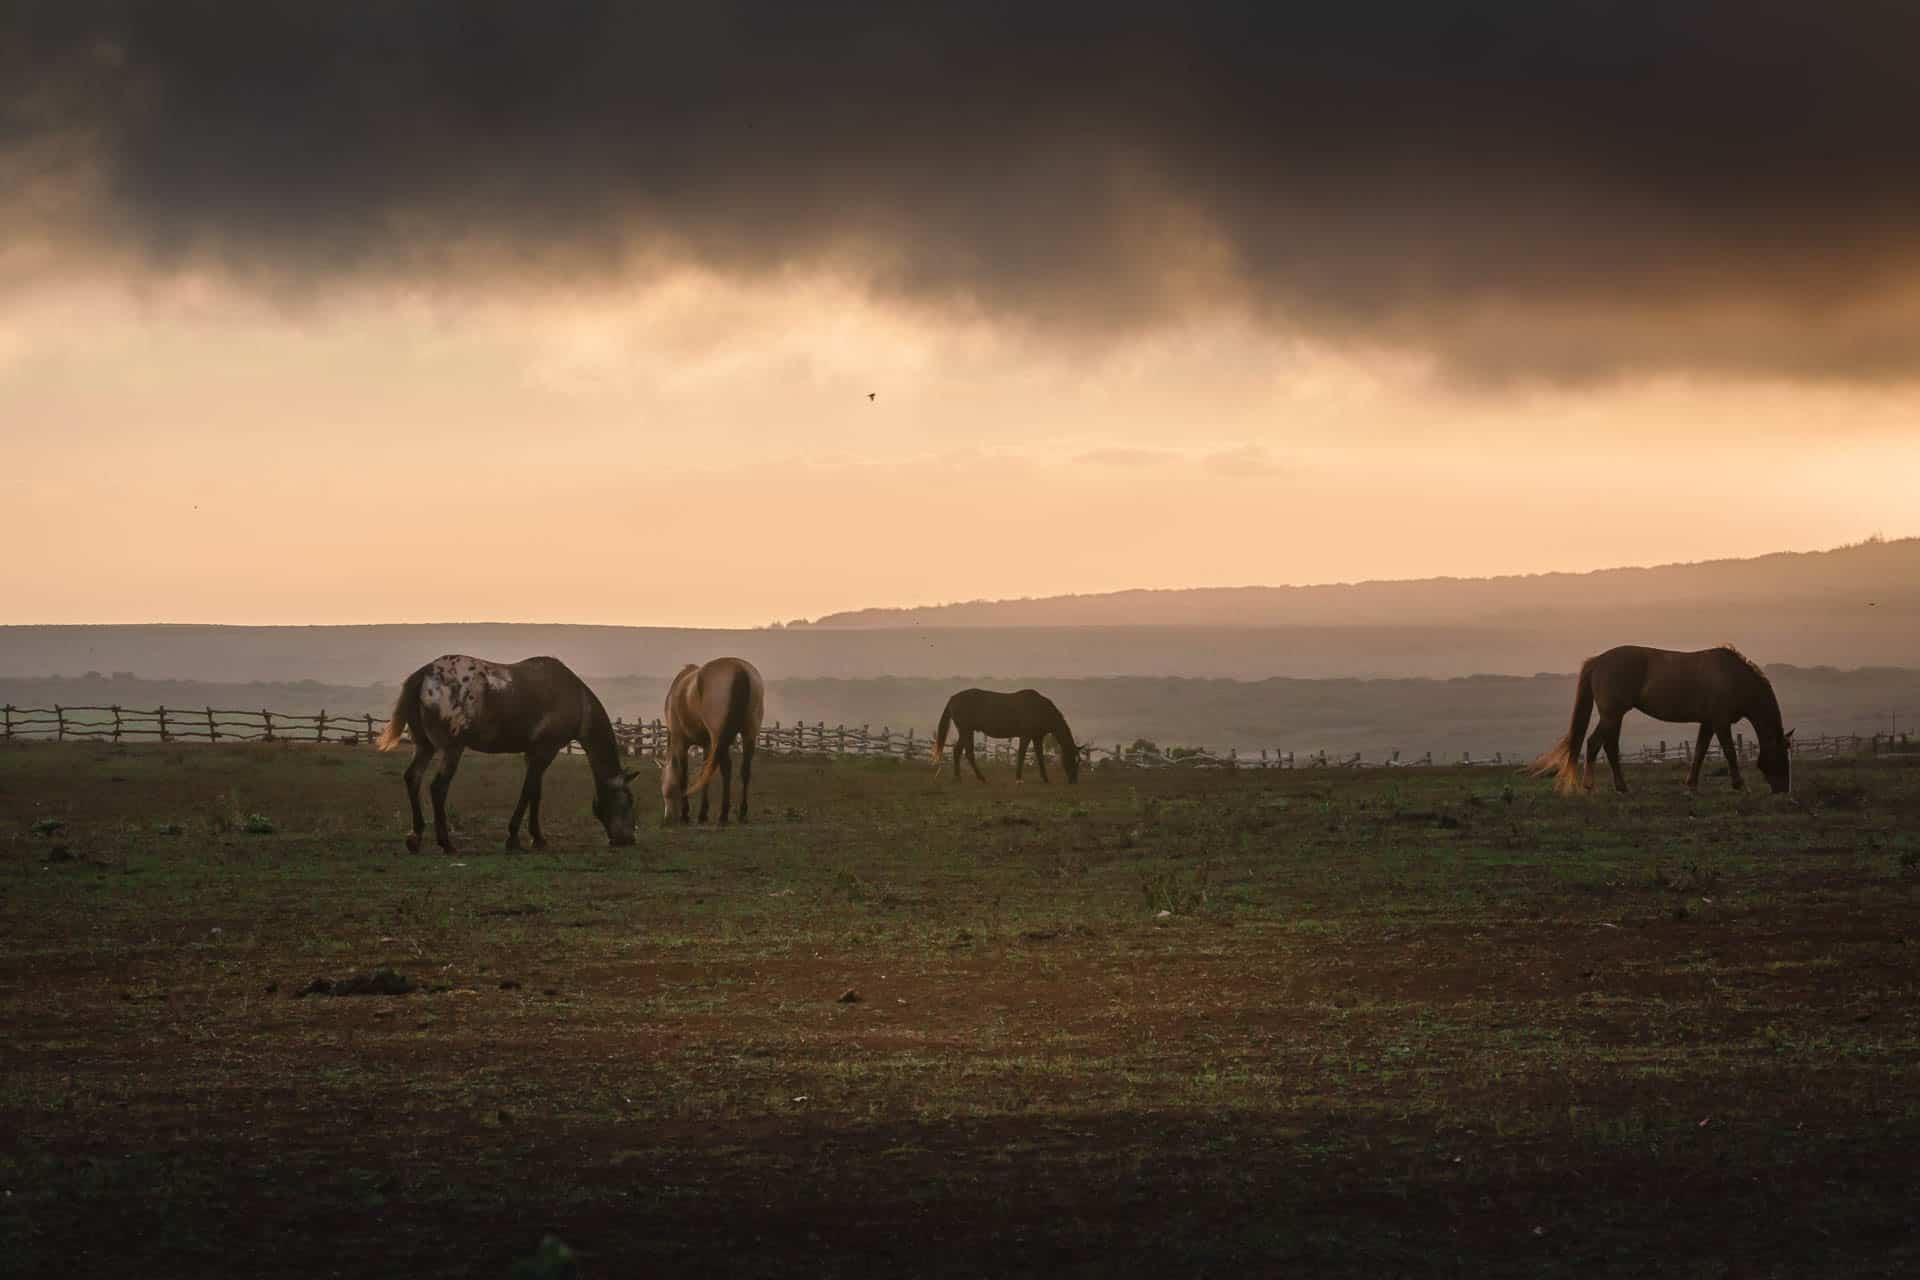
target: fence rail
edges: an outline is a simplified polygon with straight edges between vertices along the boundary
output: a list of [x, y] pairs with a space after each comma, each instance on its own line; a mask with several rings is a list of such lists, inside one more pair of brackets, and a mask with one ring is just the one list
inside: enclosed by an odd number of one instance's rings
[[[370, 714], [291, 713], [268, 710], [166, 707], [143, 710], [116, 706], [55, 706], [47, 708], [0, 707], [0, 740], [307, 742], [357, 746], [371, 743], [388, 722]], [[1151, 768], [1244, 768], [1517, 767], [1532, 760], [1534, 752], [1497, 752], [1487, 755], [1438, 756], [1430, 752], [1407, 760], [1395, 749], [1368, 759], [1364, 753], [1295, 752], [1276, 748], [1251, 750], [1163, 747], [1138, 739], [1131, 745], [1080, 745], [1082, 763]], [[915, 731], [803, 722], [762, 726], [758, 748], [778, 754], [883, 757], [911, 760], [931, 758], [931, 738]], [[1800, 759], [1850, 758], [1912, 751], [1909, 735], [1876, 734], [1795, 738], [1794, 753]], [[615, 722], [615, 732], [627, 754], [664, 757], [667, 733], [659, 720]], [[1662, 741], [1625, 752], [1626, 760], [1645, 764], [1690, 760], [1691, 740]], [[1014, 742], [987, 738], [982, 745], [991, 760], [1012, 763]], [[1735, 747], [1742, 761], [1755, 758], [1757, 744], [1737, 734]]]

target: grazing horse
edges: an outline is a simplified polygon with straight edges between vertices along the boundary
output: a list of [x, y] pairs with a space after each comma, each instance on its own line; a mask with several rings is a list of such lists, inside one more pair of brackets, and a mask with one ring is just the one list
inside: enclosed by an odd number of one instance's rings
[[933, 768], [938, 772], [950, 722], [956, 731], [953, 759], [954, 780], [959, 781], [962, 754], [979, 780], [985, 782], [974, 753], [975, 731], [992, 738], [1018, 738], [1015, 778], [1020, 781], [1027, 749], [1031, 743], [1043, 783], [1049, 780], [1045, 766], [1044, 739], [1050, 733], [1057, 742], [1068, 781], [1077, 784], [1080, 753], [1065, 719], [1053, 702], [1033, 689], [1024, 689], [1011, 694], [972, 688], [951, 696], [940, 717], [934, 743]]
[[[747, 822], [752, 766], [764, 710], [764, 681], [755, 667], [741, 658], [721, 657], [700, 666], [688, 663], [672, 681], [664, 705], [669, 744], [661, 781], [664, 819], [672, 820], [677, 806], [680, 821], [689, 820], [688, 795], [701, 791], [699, 820], [706, 823], [709, 815], [709, 794], [704, 790], [717, 771], [721, 779], [720, 826], [729, 823], [732, 771], [731, 746], [736, 737], [740, 739], [742, 792], [738, 813], [740, 822]], [[690, 787], [687, 783], [688, 752], [691, 745], [701, 745], [704, 753], [703, 768]]]
[[[1776, 795], [1790, 790], [1791, 731], [1783, 731], [1781, 711], [1771, 682], [1758, 666], [1729, 644], [1714, 649], [1686, 652], [1623, 645], [1586, 660], [1580, 671], [1569, 734], [1533, 764], [1536, 775], [1555, 774], [1557, 791], [1592, 790], [1595, 759], [1605, 750], [1618, 793], [1628, 791], [1620, 763], [1619, 733], [1623, 715], [1636, 709], [1661, 722], [1697, 722], [1700, 727], [1686, 786], [1696, 788], [1709, 745], [1716, 734], [1726, 757], [1733, 790], [1744, 788], [1731, 728], [1740, 719], [1750, 720], [1759, 742], [1758, 766]], [[1590, 714], [1598, 711], [1599, 722], [1587, 744], [1584, 780], [1577, 768]]]
[[403, 729], [411, 732], [416, 752], [404, 775], [414, 828], [406, 840], [408, 851], [419, 851], [424, 821], [417, 787], [437, 751], [442, 760], [430, 786], [436, 840], [441, 850], [456, 853], [446, 822], [446, 795], [464, 751], [523, 754], [527, 765], [521, 795], [510, 819], [506, 849], [519, 850], [519, 826], [525, 813], [535, 850], [546, 848], [540, 827], [541, 779], [554, 758], [570, 740], [581, 741], [595, 780], [594, 816], [602, 823], [611, 846], [634, 844], [634, 802], [629, 784], [636, 773], [621, 770], [619, 748], [608, 713], [593, 692], [563, 664], [552, 657], [535, 657], [508, 665], [461, 655], [445, 655], [421, 667], [406, 679], [388, 724], [376, 745], [383, 751], [399, 746]]

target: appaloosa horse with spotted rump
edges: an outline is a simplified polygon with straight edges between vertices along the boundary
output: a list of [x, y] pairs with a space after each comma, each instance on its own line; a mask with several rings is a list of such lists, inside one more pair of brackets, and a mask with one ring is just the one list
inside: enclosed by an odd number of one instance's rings
[[445, 655], [408, 676], [377, 746], [384, 751], [400, 745], [403, 729], [412, 735], [416, 752], [404, 775], [414, 828], [405, 841], [410, 852], [419, 850], [424, 823], [418, 790], [428, 764], [438, 752], [442, 760], [430, 786], [437, 844], [448, 853], [456, 852], [446, 821], [446, 794], [465, 749], [488, 754], [522, 753], [527, 766], [521, 794], [510, 820], [506, 849], [519, 850], [519, 826], [525, 814], [535, 850], [546, 848], [539, 821], [543, 774], [567, 742], [578, 740], [585, 749], [595, 782], [594, 816], [602, 823], [611, 846], [634, 844], [633, 771], [623, 771], [611, 720], [597, 696], [563, 664], [552, 657], [535, 657], [508, 665], [462, 655]]

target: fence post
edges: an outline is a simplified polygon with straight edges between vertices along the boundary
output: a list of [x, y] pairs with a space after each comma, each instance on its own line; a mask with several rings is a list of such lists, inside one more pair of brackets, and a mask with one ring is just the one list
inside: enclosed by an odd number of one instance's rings
[[57, 728], [56, 741], [64, 741], [65, 731], [64, 711], [61, 706], [56, 703], [54, 709], [56, 714]]
[[370, 713], [365, 713], [365, 744], [372, 745], [375, 739], [373, 727], [373, 722]]
[[210, 742], [217, 742], [219, 737], [213, 711], [209, 705], [205, 710], [205, 714]]
[[275, 740], [272, 712], [268, 709], [262, 707], [261, 712], [264, 725], [264, 740], [270, 742]]
[[116, 704], [111, 707], [114, 720], [112, 739], [116, 743], [120, 741], [122, 734], [122, 727], [121, 708]]
[[159, 740], [164, 743], [170, 740], [170, 735], [168, 730], [166, 709], [163, 705], [157, 708], [157, 714], [159, 733]]
[[13, 708], [11, 704], [6, 704], [3, 709], [4, 715], [3, 728], [4, 740], [10, 740], [12, 736], [12, 714]]
[[316, 742], [323, 742], [328, 718], [327, 712], [323, 709], [318, 716], [316, 726]]

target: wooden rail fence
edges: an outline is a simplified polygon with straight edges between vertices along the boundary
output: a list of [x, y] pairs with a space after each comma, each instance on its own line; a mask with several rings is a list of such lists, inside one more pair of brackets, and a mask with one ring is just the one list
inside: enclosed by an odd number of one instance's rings
[[[206, 707], [134, 709], [117, 706], [56, 706], [49, 708], [0, 707], [0, 740], [305, 742], [344, 745], [369, 745], [386, 726], [386, 719], [366, 714], [295, 713]], [[1149, 768], [1352, 768], [1458, 766], [1515, 767], [1529, 763], [1534, 752], [1499, 752], [1479, 756], [1403, 758], [1397, 749], [1369, 759], [1363, 753], [1333, 754], [1323, 750], [1297, 756], [1292, 750], [1269, 749], [1212, 751], [1204, 748], [1160, 747], [1138, 739], [1133, 745], [1081, 745], [1082, 763]], [[760, 730], [759, 749], [781, 754], [880, 757], [926, 760], [931, 756], [932, 740], [910, 728], [901, 733], [882, 727], [777, 722]], [[1795, 756], [1804, 759], [1852, 758], [1913, 751], [1910, 735], [1874, 734], [1795, 738]], [[616, 734], [629, 754], [661, 758], [667, 738], [661, 721], [615, 721]], [[1686, 762], [1693, 746], [1691, 739], [1645, 745], [1624, 755], [1637, 763]], [[986, 738], [980, 744], [991, 760], [1011, 764], [1014, 743]], [[1755, 744], [1740, 733], [1735, 744], [1743, 762], [1756, 756]], [[1708, 763], [1720, 756], [1716, 745]]]

